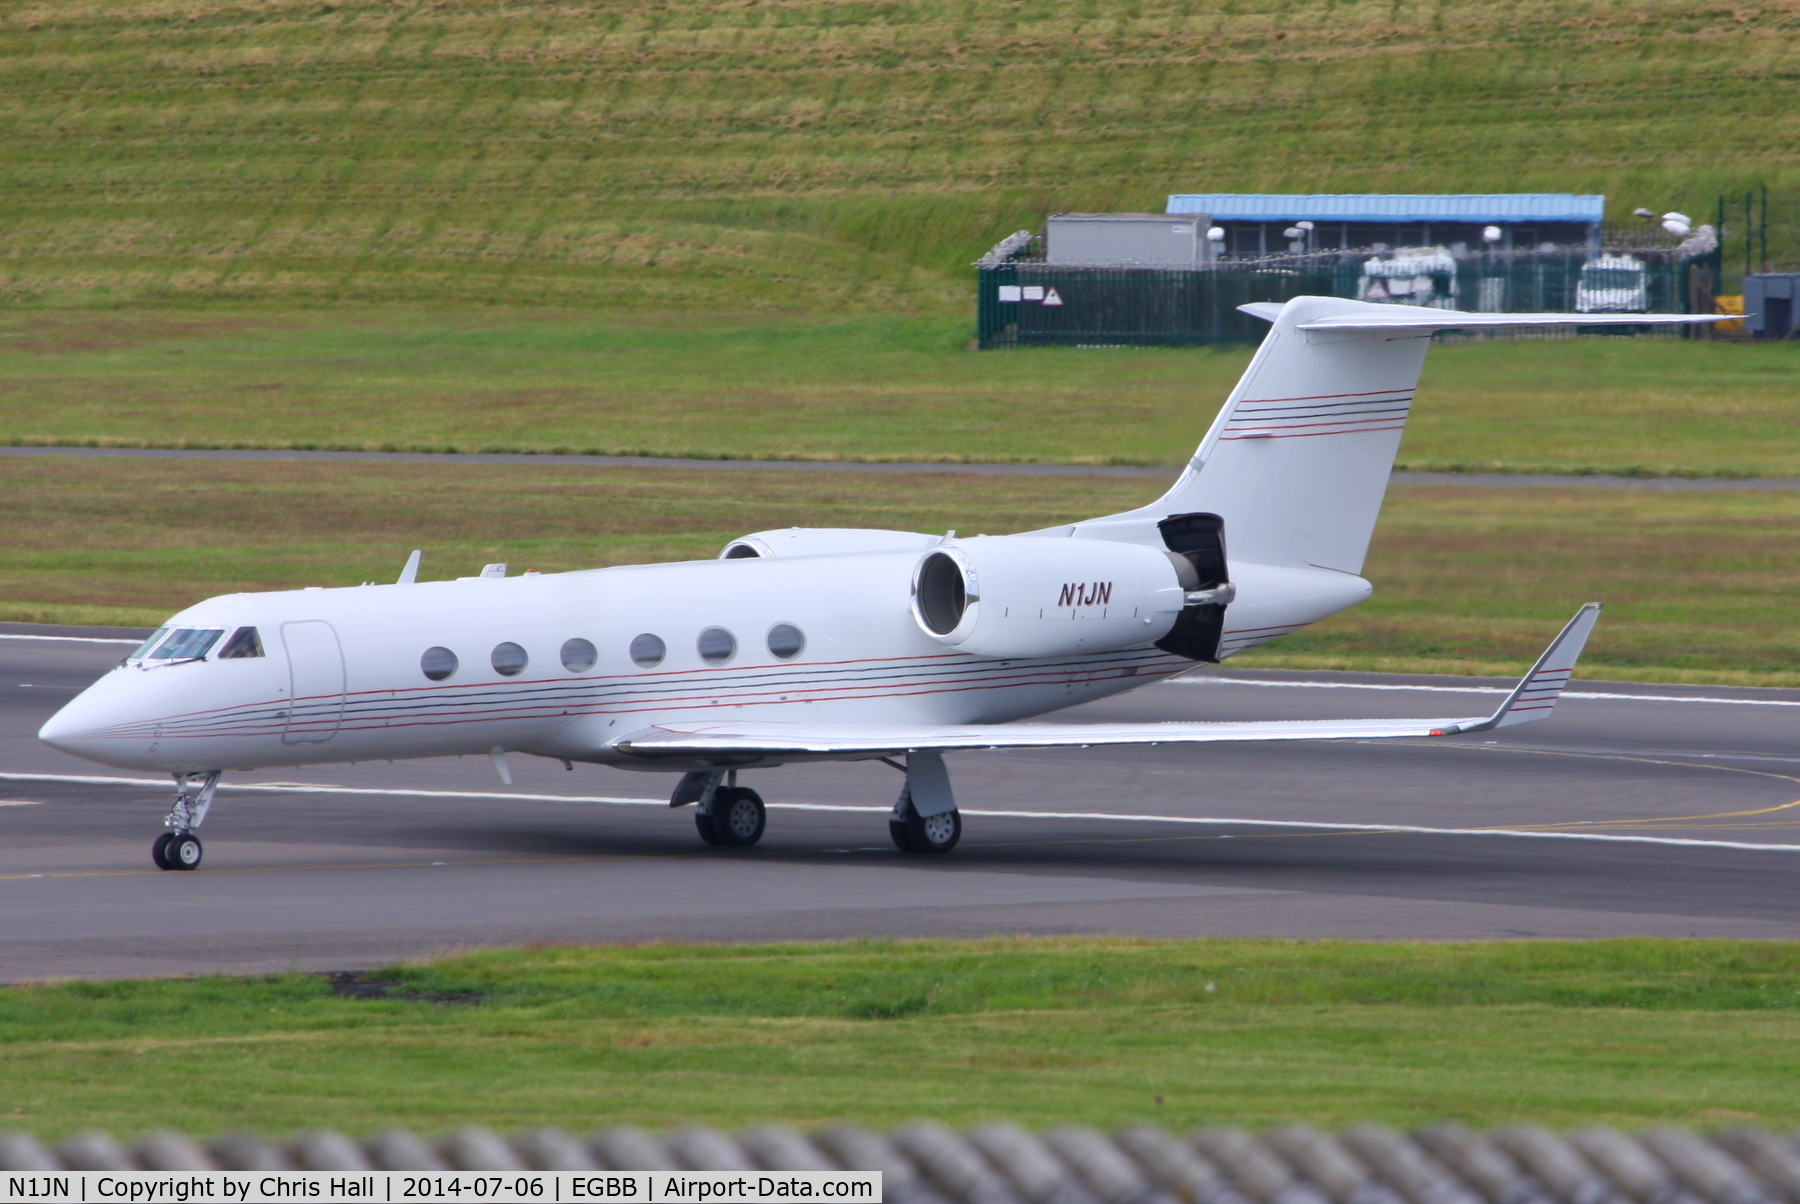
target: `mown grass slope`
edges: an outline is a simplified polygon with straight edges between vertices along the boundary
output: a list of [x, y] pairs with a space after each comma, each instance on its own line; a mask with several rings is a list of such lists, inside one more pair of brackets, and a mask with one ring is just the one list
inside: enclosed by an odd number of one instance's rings
[[362, 1133], [393, 1123], [431, 1131], [471, 1122], [518, 1130], [535, 1125], [819, 1123], [841, 1117], [884, 1127], [925, 1115], [962, 1125], [1003, 1116], [1036, 1127], [1072, 1122], [1098, 1125], [1380, 1121], [1645, 1125], [1752, 1119], [1773, 1128], [1796, 1123], [1794, 1013], [1800, 1006], [1800, 973], [1792, 943], [1644, 941], [1454, 945], [1068, 939], [502, 950], [376, 973], [398, 999], [338, 999], [311, 976], [54, 985], [0, 990], [0, 1072], [9, 1084], [9, 1124], [53, 1138], [90, 1125], [128, 1134], [165, 1126], [203, 1134], [242, 1127], [274, 1134], [322, 1124]]
[[1716, 193], [1768, 183], [1777, 193], [1776, 258], [1790, 254], [1796, 230], [1779, 202], [1800, 187], [1800, 109], [1790, 103], [1800, 44], [1795, 0], [1462, 0], [914, 0], [669, 0], [572, 6], [312, 0], [26, 0], [0, 15], [0, 296], [15, 302], [93, 305], [157, 298], [328, 304], [367, 299], [699, 309], [965, 313], [968, 261], [998, 236], [1058, 209], [1159, 209], [1170, 191], [1605, 191], [1618, 218], [1640, 203], [1709, 217]]
[[[389, 305], [348, 315], [321, 311], [206, 313], [178, 310], [0, 312], [0, 442], [163, 446], [555, 451], [731, 458], [1178, 464], [1186, 461], [1250, 358], [1251, 349], [1038, 349], [1009, 353], [967, 353], [961, 319], [854, 316], [696, 322], [666, 315], [577, 316], [533, 310], [406, 310]], [[1792, 439], [1800, 345], [1589, 337], [1582, 340], [1453, 344], [1433, 348], [1399, 458], [1407, 466], [1690, 475], [1800, 476], [1800, 443]]]

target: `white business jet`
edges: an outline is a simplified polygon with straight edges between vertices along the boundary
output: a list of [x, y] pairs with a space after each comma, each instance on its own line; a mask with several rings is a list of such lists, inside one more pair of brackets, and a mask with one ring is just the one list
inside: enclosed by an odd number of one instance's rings
[[902, 851], [943, 854], [958, 843], [962, 826], [942, 757], [944, 751], [1239, 741], [1454, 736], [1547, 718], [1597, 618], [1599, 605], [1584, 605], [1492, 715], [1430, 719], [1072, 725], [1016, 721], [1149, 684], [1293, 632], [1364, 600], [1373, 588], [1360, 573], [1432, 332], [1452, 328], [1717, 321], [1661, 315], [1474, 314], [1308, 297], [1243, 308], [1274, 325], [1182, 475], [1161, 498], [1136, 510], [1024, 534], [967, 538], [887, 530], [785, 529], [742, 536], [713, 560], [516, 576], [493, 564], [478, 577], [421, 583], [415, 551], [395, 584], [220, 596], [182, 611], [41, 728], [53, 747], [108, 765], [173, 773], [177, 797], [152, 854], [162, 869], [194, 869], [203, 857], [198, 831], [223, 771], [329, 762], [482, 754], [509, 781], [507, 752], [680, 774], [670, 805], [695, 804], [699, 836], [712, 845], [752, 846], [764, 833], [765, 807], [739, 771], [796, 762], [879, 758], [906, 774], [888, 826]]

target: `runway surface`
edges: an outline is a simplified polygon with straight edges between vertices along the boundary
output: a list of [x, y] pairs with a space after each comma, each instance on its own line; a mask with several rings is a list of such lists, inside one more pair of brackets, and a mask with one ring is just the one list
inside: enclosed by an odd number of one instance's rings
[[[1, 625], [0, 650], [0, 980], [362, 967], [447, 950], [521, 941], [772, 940], [833, 937], [1076, 933], [1459, 939], [1626, 936], [1800, 937], [1800, 691], [1578, 683], [1551, 720], [1485, 738], [953, 754], [948, 759], [966, 822], [963, 844], [947, 858], [908, 858], [890, 847], [884, 825], [900, 776], [878, 762], [747, 772], [771, 807], [767, 837], [755, 850], [707, 849], [695, 836], [690, 809], [667, 809], [668, 777], [513, 758], [515, 786], [503, 787], [485, 757], [231, 774], [204, 826], [206, 864], [192, 875], [153, 870], [148, 848], [169, 802], [166, 782], [79, 761], [38, 744], [42, 720], [123, 654], [118, 633]], [[1500, 681], [1210, 670], [1058, 715], [1093, 720], [1478, 715], [1498, 703]]]
[[[716, 460], [638, 456], [512, 453], [436, 453], [302, 450], [294, 449], [218, 449], [0, 445], [0, 455], [177, 459], [552, 464], [616, 467], [824, 472], [945, 473], [985, 475], [1138, 477], [1171, 480], [1178, 474], [1174, 467], [1104, 465], [774, 460]], [[1482, 473], [1395, 472], [1395, 479], [1402, 483], [1498, 488], [1555, 487], [1617, 488], [1659, 491], [1800, 489], [1800, 478], [1706, 478]]]

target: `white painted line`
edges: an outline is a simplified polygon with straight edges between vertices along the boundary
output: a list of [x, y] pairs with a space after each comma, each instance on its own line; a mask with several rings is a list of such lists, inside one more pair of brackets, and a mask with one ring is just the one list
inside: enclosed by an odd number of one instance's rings
[[[1506, 695], [1512, 693], [1512, 687], [1450, 686], [1261, 680], [1202, 676], [1179, 676], [1168, 680], [1168, 684], [1191, 685], [1235, 685], [1278, 688], [1435, 692], [1473, 694]], [[1730, 705], [1800, 707], [1800, 700], [1785, 700], [1647, 695], [1612, 692], [1588, 692], [1568, 690], [1561, 695], [1564, 699], [1613, 700]]]
[[1222, 817], [1179, 817], [1079, 812], [1060, 813], [1056, 812], [982, 811], [964, 810], [962, 814], [970, 816], [1045, 819], [1106, 820], [1212, 826], [1246, 826], [1309, 830], [1461, 836], [1497, 836], [1736, 849], [1762, 851], [1800, 852], [1800, 844], [1771, 844], [1693, 839], [1563, 832], [1552, 832], [1499, 828], [1447, 828], [1394, 824], [1356, 824], [1321, 822], [1260, 820]]
[[[622, 805], [669, 806], [666, 798], [649, 799], [597, 796], [569, 796], [544, 794], [465, 792], [379, 788], [364, 788], [307, 783], [235, 783], [222, 781], [217, 789], [244, 792], [288, 794], [338, 794], [368, 796], [569, 802]], [[123, 785], [172, 790], [172, 779], [149, 779], [101, 776], [0, 773], [0, 780], [61, 782], [74, 784]]]
[[[1047, 812], [963, 809], [962, 815], [980, 818], [1097, 821], [1198, 826], [1238, 826], [1296, 830], [1420, 834], [1454, 836], [1489, 836], [1761, 851], [1800, 852], [1800, 845], [1591, 833], [1551, 832], [1501, 828], [1447, 828], [1398, 824], [1366, 824], [1248, 819], [1237, 817], [1194, 817], [1094, 812]], [[267, 793], [332, 794], [449, 799], [534, 801], [634, 806], [668, 807], [666, 799], [342, 787], [300, 783], [232, 784], [222, 782], [218, 789]], [[64, 775], [0, 773], [0, 780], [54, 782], [168, 788], [169, 783], [154, 779]], [[768, 808], [817, 812], [887, 814], [891, 807], [799, 803], [770, 803]]]
[[77, 642], [136, 646], [144, 641], [137, 639], [132, 639], [25, 634], [0, 633], [0, 639], [63, 642]]
[[42, 800], [0, 800], [0, 807], [17, 807], [37, 805], [42, 805]]

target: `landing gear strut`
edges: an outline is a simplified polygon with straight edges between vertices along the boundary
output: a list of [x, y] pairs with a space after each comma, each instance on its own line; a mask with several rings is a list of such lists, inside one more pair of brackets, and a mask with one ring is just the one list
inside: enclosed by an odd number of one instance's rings
[[[180, 773], [175, 775], [177, 790], [175, 803], [164, 822], [168, 829], [153, 842], [152, 857], [157, 868], [164, 870], [193, 870], [198, 868], [203, 856], [203, 845], [193, 830], [199, 827], [207, 814], [221, 775], [219, 770], [202, 774]], [[199, 779], [198, 787], [190, 794], [195, 779]]]

